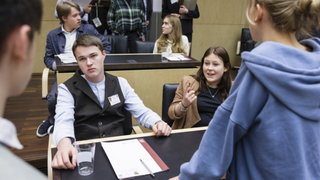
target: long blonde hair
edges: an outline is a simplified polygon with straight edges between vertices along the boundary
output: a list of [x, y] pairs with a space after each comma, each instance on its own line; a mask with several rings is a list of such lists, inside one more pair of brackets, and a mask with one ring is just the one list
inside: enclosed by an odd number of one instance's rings
[[273, 23], [274, 28], [281, 32], [290, 32], [288, 33], [294, 32], [299, 34], [303, 36], [310, 36], [309, 31], [312, 25], [317, 25], [318, 30], [320, 27], [320, 0], [249, 0], [250, 2], [247, 8], [246, 16], [250, 24], [255, 24], [249, 17], [249, 11], [252, 3], [257, 4], [263, 4], [266, 8], [269, 13]]
[[[167, 18], [169, 22], [172, 26], [172, 30], [171, 34], [172, 38], [172, 45], [171, 50], [172, 48], [172, 53], [182, 53], [187, 54], [187, 53], [184, 49], [184, 45], [182, 39], [182, 30], [181, 23], [179, 18], [173, 15], [168, 15], [163, 19], [166, 19]], [[168, 45], [168, 34], [161, 34], [161, 35], [157, 42], [157, 52], [160, 53], [161, 51], [161, 47], [167, 47]]]

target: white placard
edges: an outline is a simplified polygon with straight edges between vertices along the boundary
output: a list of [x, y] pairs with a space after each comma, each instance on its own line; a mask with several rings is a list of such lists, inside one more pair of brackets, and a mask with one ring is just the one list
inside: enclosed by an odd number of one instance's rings
[[87, 5], [93, 0], [73, 0], [73, 2], [74, 2], [81, 6], [83, 5]]
[[152, 157], [141, 144], [138, 139], [131, 139], [133, 140], [128, 140], [113, 142], [100, 142], [118, 178], [119, 179], [123, 179], [150, 174], [146, 168], [141, 162], [141, 159], [145, 163], [152, 173], [161, 172], [162, 170]]
[[162, 12], [162, 0], [153, 0], [153, 12]]

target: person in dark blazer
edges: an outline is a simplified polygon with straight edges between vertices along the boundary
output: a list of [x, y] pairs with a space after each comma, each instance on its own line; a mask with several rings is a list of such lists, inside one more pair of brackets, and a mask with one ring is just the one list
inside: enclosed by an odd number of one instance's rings
[[[170, 14], [175, 15], [180, 18], [181, 22], [182, 28], [182, 34], [188, 37], [188, 39], [191, 46], [193, 29], [192, 27], [193, 23], [193, 18], [199, 18], [200, 15], [199, 10], [197, 4], [195, 10], [190, 10], [186, 8], [183, 4], [183, 0], [176, 0], [173, 4], [171, 0], [163, 0], [162, 7], [162, 18]], [[185, 19], [186, 18], [181, 19], [181, 15], [185, 15], [189, 18]]]
[[[107, 16], [111, 1], [112, 0], [93, 0], [92, 3], [92, 9], [90, 13], [88, 15], [88, 22], [94, 26], [100, 34], [105, 35], [105, 31], [106, 31], [106, 35], [111, 35], [112, 33], [107, 24], [106, 18]], [[97, 23], [97, 27], [94, 22], [95, 18], [99, 18], [101, 25]], [[98, 11], [95, 10], [98, 8]], [[97, 7], [96, 5], [97, 3]]]
[[147, 29], [146, 32], [146, 41], [150, 41], [150, 33], [151, 25], [152, 11], [153, 13], [152, 1], [150, 0], [143, 0], [144, 4], [145, 12], [145, 17]]

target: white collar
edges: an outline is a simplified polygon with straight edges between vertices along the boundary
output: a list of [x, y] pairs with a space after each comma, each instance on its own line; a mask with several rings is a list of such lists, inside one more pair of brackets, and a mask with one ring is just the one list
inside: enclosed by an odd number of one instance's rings
[[94, 86], [101, 85], [105, 84], [105, 77], [104, 75], [104, 79], [101, 81], [97, 83], [92, 82], [87, 79], [86, 78], [84, 74], [80, 75], [87, 81], [90, 86]]
[[0, 143], [4, 143], [3, 144], [11, 147], [17, 149], [23, 149], [23, 144], [22, 146], [20, 142], [18, 139], [15, 125], [10, 121], [1, 117], [0, 118], [0, 129], [1, 127], [0, 136]]
[[61, 28], [63, 33], [66, 34], [71, 34], [75, 32], [78, 28], [74, 29], [72, 32], [68, 32], [63, 28], [63, 24], [62, 23]]

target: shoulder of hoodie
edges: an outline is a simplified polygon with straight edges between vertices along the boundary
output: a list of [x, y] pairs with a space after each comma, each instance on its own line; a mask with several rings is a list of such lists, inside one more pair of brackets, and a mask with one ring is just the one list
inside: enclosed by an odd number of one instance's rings
[[261, 43], [258, 47], [254, 48], [251, 52], [243, 52], [241, 55], [244, 64], [250, 63], [263, 65], [264, 66], [274, 66], [271, 64], [282, 64], [286, 66], [289, 65], [295, 68], [302, 63], [308, 63], [313, 62], [317, 64], [319, 58], [320, 52], [320, 38], [310, 38], [299, 42], [304, 45], [308, 46], [312, 48], [312, 52], [295, 48], [295, 47], [288, 46], [280, 43], [269, 41]]

